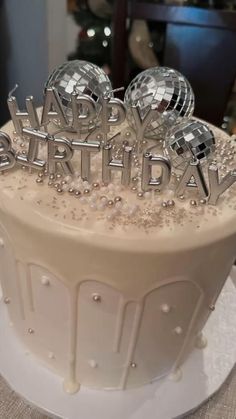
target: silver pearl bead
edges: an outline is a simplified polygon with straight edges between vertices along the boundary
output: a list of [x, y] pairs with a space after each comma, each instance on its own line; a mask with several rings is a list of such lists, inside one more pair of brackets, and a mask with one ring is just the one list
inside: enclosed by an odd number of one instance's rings
[[170, 207], [174, 207], [175, 205], [175, 201], [173, 200], [168, 200], [167, 202], [167, 206]]
[[129, 131], [127, 131], [125, 135], [126, 135], [127, 139], [128, 138], [131, 136], [131, 132]]
[[57, 179], [60, 179], [62, 177], [61, 174], [58, 173], [56, 176]]
[[162, 207], [165, 208], [167, 207], [167, 202], [165, 201], [162, 202]]
[[84, 189], [84, 193], [85, 195], [89, 195], [90, 193], [90, 189]]
[[43, 173], [44, 173], [45, 176], [49, 175], [48, 174], [48, 170], [46, 168]]
[[59, 187], [58, 189], [57, 187], [57, 192], [60, 194], [64, 193], [63, 192], [63, 190]]
[[99, 189], [99, 185], [100, 186], [98, 182], [94, 182], [92, 185], [93, 189]]
[[54, 180], [55, 177], [54, 174], [50, 174], [49, 177], [50, 180]]
[[114, 201], [115, 203], [120, 202], [122, 201], [122, 197], [118, 196], [117, 195], [114, 199]]
[[53, 182], [51, 181], [49, 181], [48, 184], [48, 186], [52, 187], [53, 186]]
[[10, 298], [9, 297], [5, 297], [4, 300], [5, 305], [6, 304], [10, 304]]
[[77, 189], [74, 193], [74, 194], [76, 197], [80, 197], [81, 196], [81, 192], [78, 190]]
[[61, 183], [62, 186], [68, 183], [64, 180], [62, 180]]
[[138, 200], [139, 199], [143, 199], [144, 197], [144, 193], [142, 192], [138, 192], [137, 195]]
[[114, 201], [112, 200], [108, 200], [108, 204], [107, 202], [108, 207], [113, 207], [114, 203]]
[[74, 192], [74, 189], [73, 188], [69, 188], [68, 192], [71, 194], [75, 193]]
[[94, 302], [99, 302], [100, 304], [101, 300], [101, 296], [98, 294], [94, 294], [93, 297], [92, 296]]
[[54, 186], [55, 190], [56, 189], [60, 187], [60, 184], [59, 183], [55, 183]]
[[39, 172], [38, 175], [39, 178], [43, 178], [44, 177], [44, 173], [43, 172]]
[[23, 169], [21, 170], [26, 170], [26, 166], [23, 165], [21, 168]]
[[130, 368], [136, 368], [137, 366], [138, 365], [134, 362], [131, 362], [130, 366], [132, 367]]
[[184, 195], [181, 195], [177, 197], [181, 200], [184, 200], [185, 199]]
[[190, 200], [190, 205], [193, 206], [197, 206], [197, 201], [195, 200]]
[[29, 328], [28, 331], [29, 334], [33, 334], [34, 332], [35, 331], [31, 328]]
[[201, 199], [200, 202], [201, 205], [205, 205], [207, 201], [205, 200], [207, 199]]
[[137, 188], [138, 187], [134, 186], [132, 187], [131, 188], [132, 193], [133, 192], [137, 192]]
[[37, 178], [36, 181], [37, 184], [42, 184], [43, 183], [43, 179], [39, 178]]
[[133, 184], [134, 183], [137, 183], [138, 181], [138, 177], [134, 176], [132, 179]]

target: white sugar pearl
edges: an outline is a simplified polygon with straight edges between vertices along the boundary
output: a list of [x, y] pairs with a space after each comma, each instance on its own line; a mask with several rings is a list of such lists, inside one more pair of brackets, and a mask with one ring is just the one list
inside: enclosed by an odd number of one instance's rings
[[98, 365], [96, 361], [95, 360], [91, 360], [87, 363], [89, 364], [91, 368], [97, 368]]
[[178, 326], [174, 329], [174, 330], [177, 335], [181, 335], [183, 332], [182, 328]]
[[167, 304], [162, 304], [161, 307], [161, 311], [166, 314], [170, 312], [170, 306]]
[[144, 196], [146, 199], [150, 199], [152, 195], [151, 192], [146, 192], [145, 191]]
[[166, 191], [166, 195], [169, 197], [175, 196], [174, 195], [174, 191], [170, 189]]
[[97, 194], [96, 193], [92, 193], [90, 197], [91, 202], [95, 202], [97, 199]]
[[48, 355], [49, 360], [50, 359], [54, 359], [55, 357], [54, 353], [53, 352], [49, 352]]
[[70, 187], [70, 186], [66, 184], [62, 186], [62, 190], [64, 191], [68, 191]]
[[50, 286], [50, 281], [48, 277], [46, 276], [42, 276], [41, 281], [42, 285], [48, 286], [49, 284]]
[[79, 200], [80, 203], [85, 204], [88, 202], [86, 197], [84, 197], [82, 196]]
[[138, 208], [138, 207], [139, 206], [135, 205], [131, 208], [132, 214], [135, 214], [137, 212]]
[[64, 178], [67, 183], [70, 183], [72, 180], [71, 176], [68, 175]]
[[99, 211], [104, 210], [105, 206], [105, 204], [101, 202], [97, 205], [97, 208]]
[[128, 204], [124, 204], [123, 207], [123, 211], [124, 213], [128, 213], [130, 208], [129, 208]]
[[110, 191], [114, 191], [114, 185], [112, 183], [108, 185], [108, 190]]
[[115, 208], [118, 210], [120, 210], [121, 209], [123, 205], [122, 202], [116, 202], [115, 204]]
[[101, 190], [102, 193], [105, 194], [109, 192], [109, 191], [108, 187], [102, 187]]

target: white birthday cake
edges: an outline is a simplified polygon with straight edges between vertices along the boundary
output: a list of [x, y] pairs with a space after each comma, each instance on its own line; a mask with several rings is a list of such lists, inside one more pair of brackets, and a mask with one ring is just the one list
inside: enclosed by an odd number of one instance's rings
[[46, 86], [43, 108], [35, 110], [32, 97], [26, 98], [26, 111], [20, 111], [15, 98], [10, 97], [8, 102], [12, 120], [3, 127], [0, 136], [0, 278], [3, 291], [3, 301], [6, 305], [12, 327], [29, 352], [64, 379], [64, 390], [73, 393], [80, 389], [80, 385], [92, 388], [122, 390], [141, 386], [179, 370], [194, 346], [205, 345], [201, 332], [211, 313], [232, 266], [236, 252], [236, 181], [235, 140], [222, 131], [192, 117], [194, 109], [194, 97], [190, 85], [182, 75], [171, 69], [157, 68], [145, 71], [134, 80], [126, 91], [124, 103], [115, 98], [108, 77], [93, 64], [77, 61], [65, 64], [51, 75]]

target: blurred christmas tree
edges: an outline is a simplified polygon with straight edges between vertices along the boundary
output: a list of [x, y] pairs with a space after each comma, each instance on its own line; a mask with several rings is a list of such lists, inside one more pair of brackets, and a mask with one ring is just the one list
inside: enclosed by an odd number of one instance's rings
[[74, 53], [70, 55], [69, 59], [74, 59], [78, 58], [82, 60], [86, 60], [94, 63], [104, 68], [107, 73], [110, 74], [111, 58], [111, 26], [112, 6], [111, 8], [112, 1], [106, 0], [76, 0], [70, 3], [70, 11], [72, 11], [74, 18], [79, 27], [78, 40], [78, 44], [77, 49]]

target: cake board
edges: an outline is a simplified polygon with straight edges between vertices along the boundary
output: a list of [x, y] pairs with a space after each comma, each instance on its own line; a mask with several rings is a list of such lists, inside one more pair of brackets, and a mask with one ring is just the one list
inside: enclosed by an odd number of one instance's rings
[[102, 391], [92, 390], [82, 387], [80, 391], [74, 395], [68, 395], [63, 390], [62, 379], [40, 364], [35, 357], [29, 354], [24, 346], [20, 343], [8, 321], [6, 307], [0, 297], [0, 373], [17, 393], [34, 405], [48, 413], [65, 419], [90, 419], [94, 416], [98, 419], [142, 419], [146, 418], [153, 419], [167, 419], [180, 418], [195, 410], [210, 397], [217, 392], [228, 376], [235, 365], [236, 357], [236, 289], [233, 283], [236, 277], [236, 271], [234, 267], [229, 277], [216, 304], [216, 309], [212, 314], [203, 331], [208, 343], [205, 349], [195, 349], [184, 364], [181, 370], [182, 378], [178, 381], [166, 377], [137, 389], [123, 391]]

